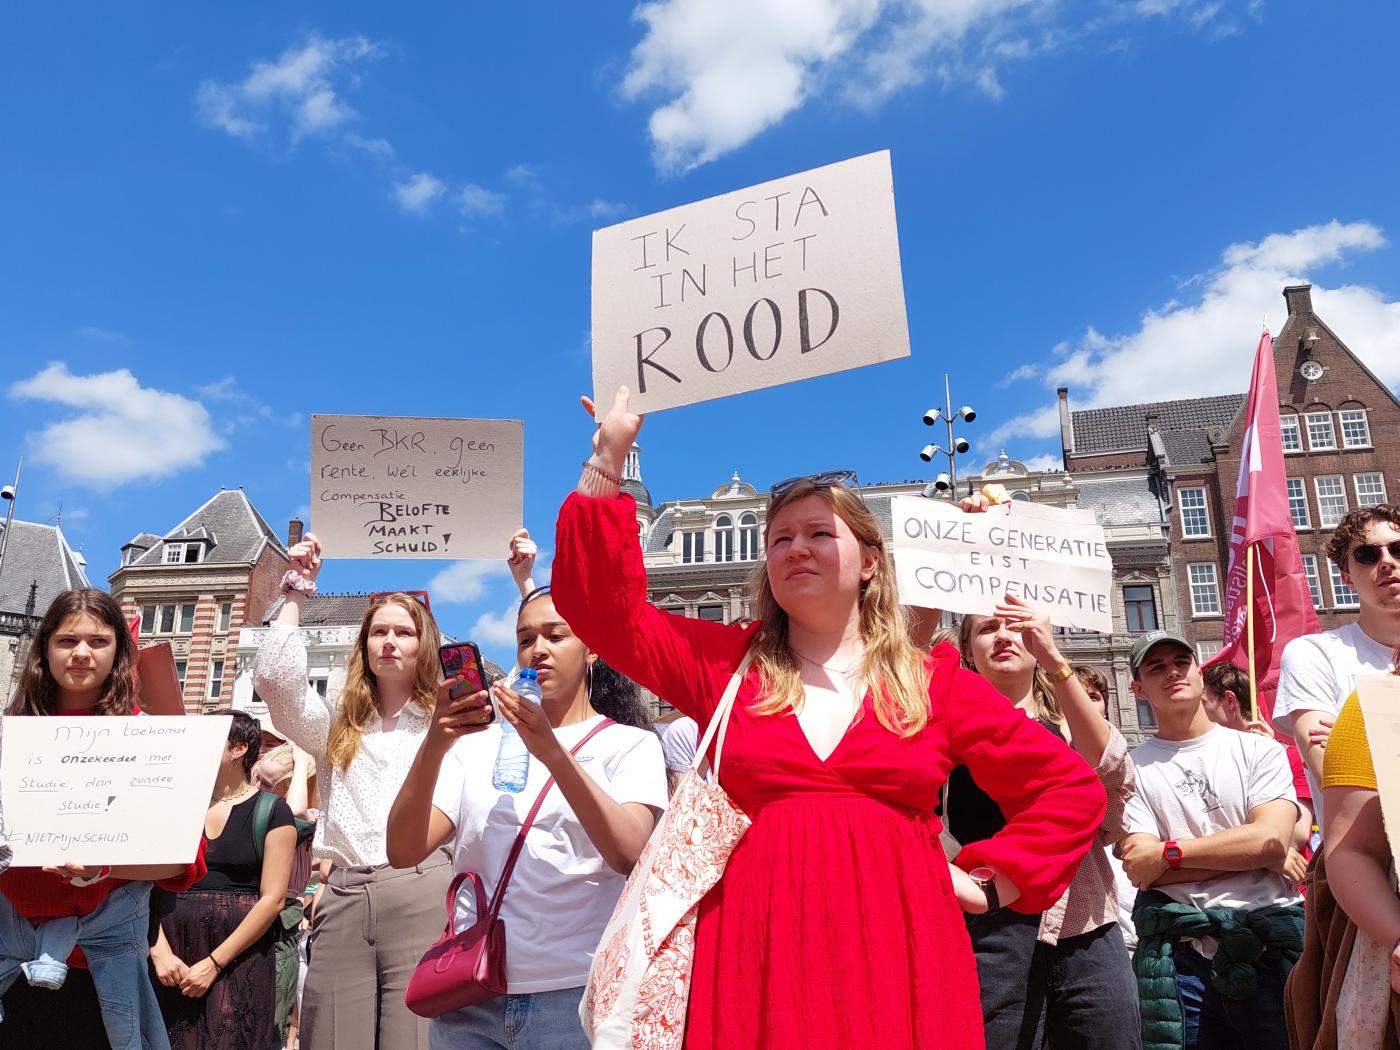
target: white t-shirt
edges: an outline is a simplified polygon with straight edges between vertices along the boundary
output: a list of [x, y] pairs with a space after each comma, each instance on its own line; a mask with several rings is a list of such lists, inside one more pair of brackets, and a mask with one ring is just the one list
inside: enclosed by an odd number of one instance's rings
[[[601, 857], [556, 784], [550, 790], [529, 832], [506, 892], [501, 911], [507, 934], [507, 977], [510, 992], [528, 994], [585, 985], [592, 957], [625, 882]], [[444, 760], [432, 804], [454, 822], [454, 871], [476, 871], [482, 879], [488, 903], [521, 825], [550, 775], [541, 762], [531, 755], [526, 788], [517, 795], [499, 791], [490, 783], [502, 732], [499, 724], [457, 742]], [[651, 731], [618, 724], [603, 729], [575, 756], [580, 765], [617, 803], [643, 803], [659, 811], [667, 805], [667, 785], [660, 743]], [[476, 920], [475, 895], [469, 880], [459, 892], [454, 918], [456, 930], [466, 929]], [[598, 717], [556, 729], [556, 736], [567, 751], [602, 719]]]
[[[1282, 798], [1298, 804], [1284, 746], [1258, 735], [1215, 725], [1202, 736], [1186, 741], [1147, 740], [1130, 753], [1137, 773], [1137, 791], [1125, 807], [1124, 822], [1127, 834], [1146, 833], [1163, 840], [1201, 838], [1248, 823], [1251, 809]], [[1280, 873], [1259, 869], [1228, 874], [1205, 881], [1155, 887], [1179, 903], [1252, 910], [1263, 907], [1296, 903], [1302, 899]]]
[[[1358, 623], [1352, 622], [1336, 629], [1300, 637], [1288, 643], [1283, 652], [1272, 723], [1278, 732], [1292, 738], [1294, 734], [1294, 715], [1315, 710], [1334, 718], [1354, 688], [1357, 674], [1386, 674], [1392, 668], [1392, 650], [1366, 635]], [[1309, 768], [1307, 774], [1319, 828], [1323, 828], [1322, 791]]]
[[661, 743], [667, 769], [677, 773], [684, 773], [689, 769], [694, 759], [698, 744], [698, 725], [693, 718], [683, 717], [675, 720], [661, 730]]

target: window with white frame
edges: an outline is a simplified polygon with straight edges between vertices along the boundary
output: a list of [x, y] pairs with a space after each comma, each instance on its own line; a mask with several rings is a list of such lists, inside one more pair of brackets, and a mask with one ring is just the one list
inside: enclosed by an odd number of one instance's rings
[[153, 604], [148, 604], [141, 607], [141, 621], [140, 630], [143, 635], [148, 635], [154, 633], [157, 620], [157, 606]]
[[1303, 554], [1301, 558], [1303, 566], [1311, 600], [1314, 607], [1319, 609], [1323, 607], [1323, 600], [1318, 569], [1317, 556], [1313, 554]]
[[1134, 633], [1145, 633], [1158, 629], [1158, 624], [1154, 590], [1150, 584], [1129, 584], [1123, 586], [1123, 596], [1127, 631]]
[[141, 632], [146, 635], [179, 634], [189, 633], [193, 630], [196, 607], [195, 602], [183, 603], [142, 605], [141, 610]]
[[1198, 538], [1211, 536], [1207, 509], [1205, 488], [1179, 488], [1177, 491], [1183, 538]]
[[1315, 451], [1336, 449], [1332, 415], [1330, 411], [1307, 413], [1305, 417], [1307, 429], [1309, 450]]
[[1287, 492], [1290, 514], [1293, 526], [1297, 529], [1309, 528], [1311, 524], [1304, 479], [1291, 477], [1286, 480]]
[[1218, 616], [1221, 612], [1220, 597], [1217, 576], [1217, 566], [1213, 563], [1192, 563], [1187, 566], [1193, 616]]
[[734, 560], [734, 538], [732, 518], [728, 515], [719, 515], [714, 519], [715, 543], [715, 561], [720, 562], [729, 562]]
[[230, 601], [224, 601], [219, 604], [216, 628], [216, 632], [221, 634], [228, 632], [231, 626], [232, 608], [234, 604]]
[[1223, 642], [1220, 640], [1202, 640], [1197, 643], [1198, 664], [1203, 665], [1220, 652], [1223, 647]]
[[1378, 472], [1354, 474], [1354, 482], [1357, 507], [1375, 506], [1386, 502], [1386, 497], [1383, 473]]
[[704, 551], [705, 547], [703, 531], [687, 531], [682, 534], [682, 562], [687, 564], [702, 563], [704, 559]]
[[175, 660], [175, 666], [177, 677], [181, 690], [184, 688], [188, 667], [188, 661], [184, 659]]
[[1356, 591], [1346, 584], [1340, 569], [1329, 558], [1328, 565], [1334, 606], [1338, 608], [1354, 608], [1359, 607], [1359, 597]]
[[183, 562], [185, 545], [181, 544], [166, 544], [163, 555], [163, 563], [168, 564], [178, 564]]
[[1288, 413], [1280, 415], [1282, 445], [1284, 453], [1299, 453], [1304, 452], [1299, 421], [1297, 415], [1292, 413]]
[[744, 513], [739, 520], [739, 560], [743, 561], [754, 560], [758, 559], [759, 541], [758, 519], [754, 513]]
[[1343, 448], [1371, 448], [1371, 443], [1367, 413], [1365, 409], [1349, 409], [1338, 412], [1343, 444]]
[[177, 608], [176, 628], [175, 633], [183, 634], [192, 632], [194, 626], [195, 610], [195, 603], [183, 603]]
[[224, 659], [215, 659], [211, 663], [207, 697], [209, 701], [217, 701], [221, 698], [225, 663]]
[[1330, 475], [1315, 477], [1315, 487], [1319, 512], [1319, 525], [1325, 528], [1334, 527], [1349, 511], [1343, 475]]
[[176, 605], [163, 605], [158, 607], [157, 620], [157, 634], [169, 634], [174, 632], [176, 613]]

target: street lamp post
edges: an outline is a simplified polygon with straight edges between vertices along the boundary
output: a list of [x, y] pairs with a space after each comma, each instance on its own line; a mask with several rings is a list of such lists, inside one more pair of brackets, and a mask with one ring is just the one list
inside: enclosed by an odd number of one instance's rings
[[946, 424], [947, 438], [947, 447], [932, 443], [924, 445], [919, 454], [923, 462], [931, 462], [938, 454], [948, 458], [948, 471], [939, 473], [925, 488], [922, 494], [931, 498], [945, 494], [952, 495], [956, 481], [956, 456], [968, 452], [970, 445], [966, 439], [954, 435], [954, 420], [970, 423], [976, 419], [976, 412], [970, 405], [964, 405], [954, 411], [950, 391], [949, 377], [945, 372], [945, 406], [930, 408], [923, 416], [923, 422], [930, 427], [942, 420]]

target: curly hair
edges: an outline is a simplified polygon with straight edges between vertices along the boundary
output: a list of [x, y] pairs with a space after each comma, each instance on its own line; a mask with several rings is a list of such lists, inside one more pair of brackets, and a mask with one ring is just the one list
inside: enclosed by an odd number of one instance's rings
[[47, 650], [52, 637], [67, 618], [77, 614], [88, 614], [113, 631], [115, 652], [111, 671], [93, 708], [94, 715], [131, 715], [138, 707], [138, 696], [134, 674], [138, 652], [120, 605], [109, 593], [92, 588], [66, 590], [57, 595], [42, 619], [26, 655], [24, 667], [8, 713], [16, 715], [53, 715], [59, 710], [60, 688], [47, 664]]
[[1400, 504], [1377, 504], [1350, 510], [1338, 523], [1325, 547], [1325, 555], [1341, 571], [1346, 571], [1349, 552], [1355, 544], [1363, 543], [1368, 527], [1375, 523], [1387, 523], [1400, 531]]

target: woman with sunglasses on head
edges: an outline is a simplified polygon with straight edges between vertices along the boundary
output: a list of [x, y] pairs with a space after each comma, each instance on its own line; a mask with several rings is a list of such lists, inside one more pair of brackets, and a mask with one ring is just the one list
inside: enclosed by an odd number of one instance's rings
[[339, 696], [324, 699], [308, 683], [306, 647], [298, 631], [301, 608], [312, 593], [322, 564], [320, 542], [311, 533], [287, 552], [294, 568], [283, 577], [283, 603], [260, 650], [255, 671], [255, 690], [267, 703], [275, 727], [314, 758], [322, 781], [322, 807], [313, 842], [315, 858], [332, 862], [330, 876], [311, 923], [310, 962], [302, 998], [299, 1037], [303, 1050], [426, 1050], [427, 1024], [404, 1005], [404, 992], [415, 965], [441, 928], [441, 901], [451, 880], [451, 861], [446, 852], [437, 852], [401, 869], [389, 864], [384, 838], [389, 808], [426, 734], [437, 691], [440, 632], [424, 602], [402, 592], [373, 595], [347, 662], [345, 682]]
[[[133, 672], [138, 654], [120, 606], [108, 593], [88, 588], [59, 593], [47, 611], [29, 647], [19, 684], [6, 714], [73, 717], [140, 714]], [[147, 974], [145, 931], [148, 920], [140, 918], [141, 943], [133, 946], [131, 971], [119, 990], [105, 989], [106, 997], [122, 1000], [122, 1009], [104, 1020], [97, 987], [80, 944], [66, 961], [67, 971], [60, 988], [43, 988], [21, 977], [4, 993], [0, 1041], [6, 1050], [45, 1050], [59, 1046], [106, 1050], [113, 1041], [159, 1047], [169, 1045]], [[61, 868], [10, 868], [0, 873], [0, 906], [33, 923], [60, 918], [96, 915], [115, 895], [149, 894], [149, 890], [128, 889], [128, 885], [152, 882], [175, 893], [186, 889], [207, 874], [202, 837], [194, 863], [186, 865], [65, 866]], [[148, 898], [138, 904], [148, 909]]]
[[[1097, 774], [1107, 797], [1107, 809], [1098, 828], [1098, 846], [1085, 855], [1064, 895], [1042, 914], [1005, 912], [969, 917], [968, 924], [980, 976], [982, 1007], [988, 1045], [1009, 1050], [1130, 1050], [1141, 1045], [1137, 986], [1120, 926], [1116, 877], [1104, 849], [1124, 838], [1123, 809], [1135, 791], [1135, 775], [1124, 738], [1101, 714], [1072, 665], [1059, 652], [1048, 618], [1021, 599], [1007, 594], [992, 616], [964, 615], [957, 640], [964, 667], [979, 674], [1052, 740], [1064, 737]], [[943, 816], [955, 841], [966, 849], [993, 836], [1007, 823], [1004, 814], [965, 765], [950, 774]], [[984, 511], [986, 502], [975, 496], [963, 509]]]
[[[667, 801], [664, 759], [637, 686], [597, 659], [559, 614], [548, 587], [531, 590], [521, 600], [516, 623], [518, 665], [536, 669], [542, 699], [538, 705], [497, 682], [490, 690], [454, 698], [455, 678], [440, 686], [434, 721], [390, 815], [390, 857], [403, 864], [446, 844], [452, 848], [457, 872], [477, 871], [491, 899], [523, 821], [552, 776], [553, 781], [530, 828], [500, 905], [507, 936], [507, 995], [439, 1017], [432, 1022], [433, 1050], [585, 1050], [590, 1045], [577, 1014], [592, 957], [625, 881]], [[513, 795], [493, 787], [492, 770], [501, 741], [501, 725], [492, 719], [492, 709], [518, 731], [532, 757], [525, 787]], [[475, 892], [468, 881], [458, 895], [452, 924], [458, 931], [477, 920]], [[529, 576], [513, 540], [511, 567], [523, 589]]]
[[[795, 479], [773, 487], [765, 529], [765, 560], [753, 574], [755, 624], [745, 628], [671, 616], [649, 605], [632, 501], [619, 494], [620, 471], [641, 427], [624, 387], [598, 421], [593, 453], [558, 519], [553, 585], [556, 605], [589, 647], [624, 673], [668, 699], [704, 727], [748, 649], [755, 654], [729, 718], [719, 783], [752, 821], [716, 885], [700, 903], [685, 1038], [687, 1048], [879, 1047], [976, 1049], [984, 1046], [975, 967], [960, 909], [1042, 911], [1064, 891], [1103, 814], [1103, 789], [1080, 757], [1033, 725], [982, 680], [960, 668], [951, 646], [924, 655], [910, 642], [889, 556], [877, 521], [841, 474]], [[966, 851], [951, 871], [938, 844], [939, 823], [932, 815], [947, 770], [960, 761], [970, 765], [1012, 818], [999, 835]]]

